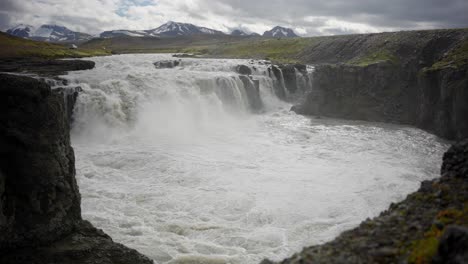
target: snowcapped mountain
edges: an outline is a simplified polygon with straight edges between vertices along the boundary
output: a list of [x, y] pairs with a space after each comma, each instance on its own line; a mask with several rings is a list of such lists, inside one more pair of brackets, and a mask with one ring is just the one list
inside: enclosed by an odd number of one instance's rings
[[181, 23], [170, 21], [157, 28], [150, 30], [145, 31], [150, 35], [157, 36], [182, 36], [202, 34], [215, 35], [220, 35], [224, 34], [223, 32], [203, 27], [199, 27], [192, 24], [186, 23]]
[[30, 25], [20, 24], [16, 26], [7, 30], [6, 33], [16, 36], [24, 38], [29, 38], [35, 30], [36, 29], [32, 26]]
[[235, 31], [234, 29], [231, 33], [231, 35], [236, 36], [248, 36], [248, 34], [241, 30], [237, 29]]
[[277, 26], [272, 29], [273, 30], [265, 31], [263, 35], [265, 37], [274, 37], [283, 38], [298, 37], [298, 35], [296, 35], [292, 29], [288, 28], [280, 27], [281, 26]]
[[38, 28], [28, 25], [21, 24], [17, 26], [7, 30], [7, 33], [16, 36], [36, 40], [52, 42], [70, 42], [83, 41], [91, 39], [91, 35], [79, 32], [72, 31], [65, 27], [56, 25], [43, 25]]
[[100, 34], [99, 33], [99, 37], [104, 38], [123, 37], [146, 37], [151, 36], [147, 31], [143, 30], [112, 30], [110, 31], [105, 31]]

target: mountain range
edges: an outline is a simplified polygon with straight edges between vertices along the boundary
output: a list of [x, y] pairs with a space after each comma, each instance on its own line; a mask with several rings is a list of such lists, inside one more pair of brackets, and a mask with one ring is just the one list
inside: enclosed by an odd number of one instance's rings
[[[96, 36], [93, 36], [89, 34], [73, 31], [65, 27], [56, 25], [43, 25], [37, 28], [33, 26], [21, 24], [6, 31], [9, 34], [20, 37], [36, 40], [52, 42], [81, 42], [89, 40], [96, 37], [103, 38], [126, 37], [172, 37], [198, 35], [227, 35], [220, 31], [204, 27], [200, 27], [189, 23], [182, 23], [170, 21], [156, 28], [148, 30], [128, 30], [124, 29], [118, 30], [105, 31]], [[291, 29], [277, 26], [263, 34], [264, 37], [272, 37], [281, 38], [298, 37]], [[259, 34], [255, 33], [248, 34], [241, 30], [237, 29], [230, 33], [230, 35], [237, 36], [260, 36]]]
[[93, 37], [89, 34], [72, 31], [65, 27], [56, 25], [43, 25], [37, 28], [30, 25], [21, 24], [17, 26], [7, 30], [6, 33], [16, 36], [30, 39], [42, 41], [57, 42], [74, 42], [85, 41], [90, 39]]

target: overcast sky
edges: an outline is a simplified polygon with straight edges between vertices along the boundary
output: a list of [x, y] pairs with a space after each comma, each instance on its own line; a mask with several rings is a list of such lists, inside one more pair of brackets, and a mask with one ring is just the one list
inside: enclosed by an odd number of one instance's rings
[[262, 33], [277, 25], [289, 27], [304, 36], [373, 32], [418, 29], [468, 27], [468, 0], [286, 0], [154, 0], [0, 0], [0, 29], [5, 30], [12, 26], [22, 23], [38, 26], [45, 23], [63, 25], [73, 30], [95, 34], [112, 29], [152, 29], [168, 21], [186, 22], [227, 32], [237, 28], [250, 32]]

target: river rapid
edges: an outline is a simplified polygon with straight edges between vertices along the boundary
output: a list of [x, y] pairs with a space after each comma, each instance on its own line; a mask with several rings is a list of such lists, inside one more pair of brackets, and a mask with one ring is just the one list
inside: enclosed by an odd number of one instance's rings
[[[416, 128], [386, 124], [307, 117], [290, 112], [291, 103], [278, 99], [278, 87], [284, 90], [284, 81], [268, 72], [269, 64], [261, 61], [183, 58], [174, 68], [155, 68], [154, 62], [179, 59], [163, 54], [142, 54], [90, 58], [97, 63], [93, 70], [71, 72], [65, 76], [71, 86], [79, 85], [82, 89], [75, 106], [72, 140], [76, 158], [77, 179], [82, 197], [82, 216], [112, 236], [115, 241], [136, 249], [160, 263], [257, 263], [265, 258], [280, 260], [307, 246], [331, 240], [343, 231], [355, 227], [364, 219], [375, 216], [419, 187], [420, 182], [438, 176], [442, 154], [447, 145], [436, 137]], [[247, 65], [253, 72], [248, 82], [258, 85], [258, 95], [262, 103], [259, 109], [252, 109], [248, 88], [235, 70], [238, 65]], [[297, 74], [298, 92], [311, 91], [312, 67], [305, 75]], [[288, 98], [301, 97], [291, 95], [284, 91]]]

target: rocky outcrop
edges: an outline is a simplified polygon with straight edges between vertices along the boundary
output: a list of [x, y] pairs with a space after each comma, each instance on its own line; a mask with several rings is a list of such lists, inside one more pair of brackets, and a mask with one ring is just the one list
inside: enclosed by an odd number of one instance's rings
[[180, 62], [180, 60], [163, 60], [161, 61], [160, 61], [153, 63], [154, 65], [157, 69], [172, 68], [179, 66]]
[[69, 126], [63, 101], [63, 95], [59, 93], [53, 93], [48, 85], [31, 78], [23, 78], [10, 75], [0, 75], [0, 82], [0, 114], [0, 149], [1, 153], [0, 164], [3, 185], [2, 202], [0, 248], [13, 248], [36, 244], [43, 244], [54, 240], [70, 232], [76, 221], [80, 219], [79, 193], [75, 178], [74, 157], [68, 133]]
[[299, 91], [300, 92], [305, 92], [298, 82], [298, 75], [302, 77], [307, 84], [309, 82], [308, 78], [309, 78], [307, 71], [307, 66], [303, 64], [281, 64], [277, 66], [281, 69], [285, 87], [288, 91], [290, 94], [294, 94]]
[[283, 100], [287, 99], [286, 98], [286, 94], [284, 80], [283, 75], [281, 70], [278, 66], [274, 65], [271, 65], [268, 69], [268, 74], [273, 80], [274, 91], [277, 97]]
[[428, 70], [422, 70], [419, 74], [416, 94], [413, 95], [418, 107], [415, 111], [416, 115], [416, 119], [411, 123], [421, 128], [447, 139], [460, 139], [468, 137], [468, 64], [464, 67], [456, 68], [449, 67], [440, 69]]
[[250, 75], [252, 74], [252, 70], [248, 66], [244, 65], [237, 65], [235, 69], [236, 72], [243, 75]]
[[314, 74], [313, 89], [307, 96], [305, 103], [291, 109], [301, 114], [325, 116], [350, 119], [407, 124], [419, 127], [447, 139], [460, 139], [468, 137], [468, 123], [465, 118], [468, 114], [468, 67], [456, 68], [446, 68], [434, 70], [422, 70], [418, 73], [414, 73], [389, 62], [381, 62], [364, 66], [348, 65], [344, 64], [332, 65], [321, 65], [317, 66]]
[[[467, 257], [466, 253], [468, 217], [468, 158], [468, 140], [464, 141], [451, 147], [444, 155], [441, 173], [441, 178], [429, 181], [424, 181], [418, 191], [409, 195], [405, 200], [399, 203], [390, 205], [389, 209], [381, 213], [378, 217], [364, 221], [357, 228], [343, 233], [332, 241], [325, 244], [310, 247], [279, 263], [285, 264], [314, 263], [432, 263], [466, 263]], [[274, 263], [265, 259], [262, 264], [269, 264]]]
[[[81, 219], [80, 196], [75, 177], [74, 155], [69, 136], [70, 122], [64, 98], [66, 98], [63, 90], [53, 90], [44, 82], [31, 78], [4, 74], [0, 74], [0, 234], [0, 263], [95, 263], [98, 258], [100, 263], [153, 263], [137, 252], [115, 243], [106, 235]], [[118, 259], [133, 261], [126, 262]]]
[[95, 64], [93, 61], [79, 60], [52, 60], [32, 58], [13, 58], [11, 59], [4, 59], [0, 60], [0, 72], [22, 72], [35, 73], [41, 76], [50, 77], [55, 77], [59, 75], [63, 75], [69, 71], [86, 70], [94, 68]]
[[406, 85], [402, 85], [406, 76], [400, 72], [400, 69], [390, 63], [383, 62], [370, 65], [366, 67], [355, 66], [339, 64], [335, 65], [330, 64], [324, 65], [318, 65], [315, 69], [313, 83], [313, 89], [308, 95], [305, 103], [293, 109], [298, 113], [304, 114], [373, 121], [404, 123], [409, 124], [414, 117], [411, 114], [415, 104], [411, 104], [409, 98], [411, 91]]
[[244, 88], [247, 95], [247, 98], [249, 103], [250, 109], [256, 112], [260, 111], [263, 107], [263, 103], [261, 99], [259, 88], [259, 82], [255, 80], [253, 80], [247, 76], [244, 75], [240, 75], [239, 77], [243, 83]]

